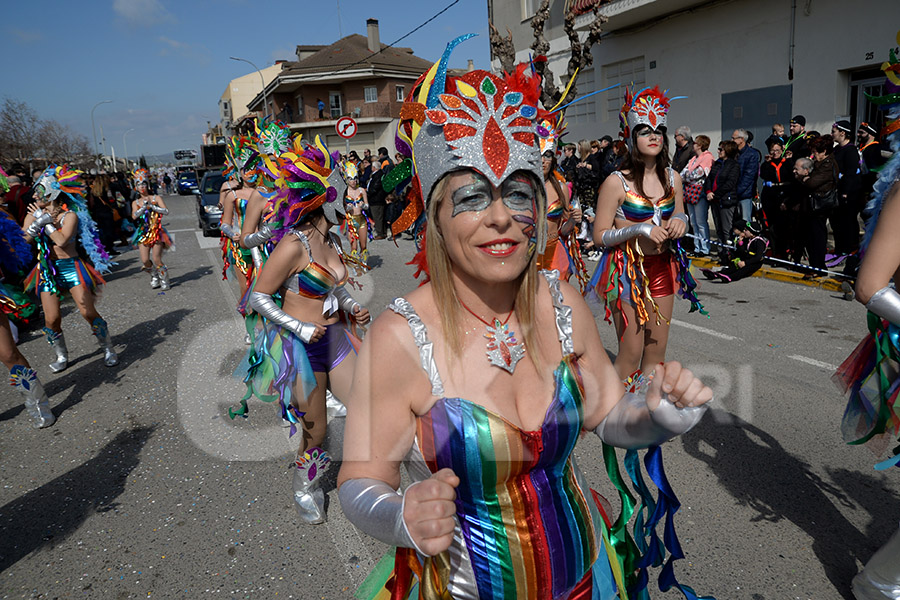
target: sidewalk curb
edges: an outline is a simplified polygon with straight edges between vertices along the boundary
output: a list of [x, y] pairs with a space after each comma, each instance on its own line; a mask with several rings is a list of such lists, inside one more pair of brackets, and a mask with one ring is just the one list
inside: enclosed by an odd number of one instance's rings
[[[761, 277], [777, 281], [802, 285], [831, 291], [842, 292], [841, 285], [842, 281], [831, 277], [819, 277], [812, 279], [805, 280], [802, 273], [793, 272], [764, 265], [751, 277]], [[720, 266], [717, 261], [707, 258], [691, 258], [691, 265], [700, 268], [712, 268]]]

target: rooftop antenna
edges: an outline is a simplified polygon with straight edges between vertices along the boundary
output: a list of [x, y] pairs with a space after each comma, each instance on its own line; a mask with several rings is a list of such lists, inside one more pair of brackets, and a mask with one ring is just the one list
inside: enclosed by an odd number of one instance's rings
[[340, 0], [336, 0], [337, 6], [337, 17], [339, 29], [339, 38], [343, 38], [342, 29], [341, 17], [340, 4]]

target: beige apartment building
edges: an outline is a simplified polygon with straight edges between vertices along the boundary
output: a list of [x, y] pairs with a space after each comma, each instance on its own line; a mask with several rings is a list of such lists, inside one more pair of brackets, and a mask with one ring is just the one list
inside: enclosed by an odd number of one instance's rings
[[[579, 95], [615, 84], [656, 85], [686, 99], [674, 101], [669, 116], [669, 129], [688, 124], [694, 134], [705, 133], [714, 141], [730, 138], [733, 128], [741, 127], [753, 131], [758, 149], [776, 121], [787, 125], [793, 114], [804, 114], [808, 129], [827, 133], [836, 119], [847, 118], [855, 125], [862, 121], [881, 124], [881, 116], [864, 94], [879, 92], [883, 76], [878, 68], [896, 44], [900, 20], [900, 0], [552, 0], [545, 35], [550, 44], [549, 63], [554, 73], [565, 73], [570, 44], [563, 31], [564, 13], [571, 8], [582, 14], [575, 21], [583, 36], [593, 18], [589, 10], [600, 3], [600, 12], [608, 17], [600, 43], [592, 47], [593, 67], [578, 75]], [[622, 102], [622, 89], [596, 95], [568, 109], [569, 140], [618, 134], [618, 112]], [[527, 60], [532, 39], [531, 19], [541, 0], [488, 0], [489, 18], [501, 32], [512, 31], [518, 60]], [[500, 63], [492, 56], [495, 69]]]

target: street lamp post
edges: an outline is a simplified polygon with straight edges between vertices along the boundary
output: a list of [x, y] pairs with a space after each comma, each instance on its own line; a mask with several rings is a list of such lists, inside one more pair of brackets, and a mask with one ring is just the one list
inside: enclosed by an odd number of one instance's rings
[[[105, 101], [101, 101], [94, 105], [91, 111], [92, 131], [94, 139], [95, 147], [95, 151], [99, 157], [99, 148], [97, 139], [96, 132], [94, 117], [94, 112], [97, 107], [103, 104], [108, 103], [112, 103], [112, 101], [109, 100]], [[99, 167], [99, 158], [95, 160], [95, 166]]]
[[255, 64], [250, 61], [245, 59], [231, 56], [229, 59], [244, 62], [250, 64], [253, 68], [257, 70], [261, 80], [264, 107], [264, 111], [265, 117], [269, 116], [268, 106], [266, 92], [266, 86], [263, 75], [260, 70]]
[[125, 157], [125, 161], [126, 169], [127, 171], [129, 166], [128, 162], [128, 158], [127, 145], [126, 137], [128, 133], [134, 130], [134, 128], [130, 128], [123, 133], [123, 142]]

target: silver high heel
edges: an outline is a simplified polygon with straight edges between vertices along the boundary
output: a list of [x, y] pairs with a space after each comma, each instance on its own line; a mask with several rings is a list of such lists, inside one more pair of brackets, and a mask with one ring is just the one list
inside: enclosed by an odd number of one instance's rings
[[109, 367], [116, 366], [119, 362], [110, 337], [106, 321], [101, 317], [97, 317], [91, 325], [92, 333], [96, 336], [98, 343], [105, 353], [104, 360], [105, 365]]
[[308, 524], [319, 524], [325, 522], [324, 493], [319, 484], [320, 478], [330, 465], [331, 459], [327, 452], [317, 447], [308, 450], [295, 461], [296, 467], [293, 477], [293, 493], [295, 506], [300, 520]]
[[25, 407], [27, 412], [32, 418], [32, 427], [37, 428], [45, 428], [53, 425], [56, 419], [49, 406], [49, 400], [34, 370], [23, 365], [14, 365], [10, 370], [10, 383], [25, 397]]
[[61, 372], [66, 369], [68, 365], [68, 352], [63, 332], [57, 332], [45, 327], [43, 330], [46, 336], [48, 342], [57, 354], [57, 360], [49, 365], [50, 370], [55, 373]]

